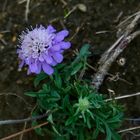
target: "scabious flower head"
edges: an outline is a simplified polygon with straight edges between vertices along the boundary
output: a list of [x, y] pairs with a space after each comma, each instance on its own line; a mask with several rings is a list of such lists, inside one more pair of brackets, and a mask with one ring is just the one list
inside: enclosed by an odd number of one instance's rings
[[70, 33], [66, 30], [63, 30], [59, 32], [56, 32], [56, 29], [52, 28], [54, 27], [50, 25], [46, 28], [44, 26], [40, 25], [40, 26], [30, 30], [28, 28], [27, 31], [22, 33], [19, 40], [20, 40], [20, 44], [18, 46], [17, 52], [19, 57], [21, 60], [21, 62], [19, 66], [21, 69], [23, 66], [24, 65], [28, 65], [28, 74], [33, 73], [39, 74], [42, 70], [43, 71], [47, 74], [50, 75], [54, 72], [53, 66], [54, 66], [63, 61], [63, 56], [62, 54], [64, 50], [70, 48], [71, 45], [70, 42], [65, 42], [64, 39]]

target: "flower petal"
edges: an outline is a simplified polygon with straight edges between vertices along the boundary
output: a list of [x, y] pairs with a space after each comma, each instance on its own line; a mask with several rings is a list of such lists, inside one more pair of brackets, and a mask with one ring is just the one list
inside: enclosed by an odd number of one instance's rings
[[32, 62], [29, 66], [30, 70], [32, 73], [36, 73], [38, 69], [37, 67], [37, 63], [35, 61], [33, 64]]
[[55, 44], [57, 45], [52, 46], [51, 50], [54, 51], [59, 51], [61, 49], [59, 44]]
[[43, 56], [45, 60], [48, 64], [51, 64], [53, 60], [51, 56], [48, 54], [44, 54]]
[[67, 35], [68, 37], [69, 32], [67, 30], [63, 30], [59, 32], [56, 34], [55, 41], [57, 42], [61, 42]]
[[42, 64], [43, 71], [49, 75], [53, 74], [54, 71], [52, 67], [46, 63], [44, 61]]
[[62, 49], [69, 49], [71, 47], [71, 43], [69, 42], [61, 42], [60, 44]]
[[53, 26], [49, 25], [47, 28], [48, 33], [52, 33], [57, 31], [56, 30]]
[[63, 60], [63, 55], [58, 52], [54, 52], [53, 55], [54, 60], [58, 63], [61, 63]]
[[50, 65], [52, 66], [56, 66], [58, 64], [54, 59]]
[[38, 60], [37, 65], [36, 75], [37, 73], [38, 75], [41, 71], [41, 64]]
[[42, 63], [44, 60], [43, 56], [41, 55], [40, 54], [39, 59]]

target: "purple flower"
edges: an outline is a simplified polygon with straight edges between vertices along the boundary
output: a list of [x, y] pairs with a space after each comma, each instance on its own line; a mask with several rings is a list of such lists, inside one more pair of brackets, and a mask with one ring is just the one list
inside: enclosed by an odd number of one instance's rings
[[65, 42], [64, 39], [70, 33], [66, 30], [63, 30], [59, 32], [56, 32], [56, 29], [55, 29], [50, 25], [46, 28], [41, 25], [39, 27], [35, 27], [37, 28], [31, 30], [27, 29], [27, 31], [22, 33], [20, 37], [20, 43], [19, 47], [17, 51], [18, 55], [21, 60], [19, 67], [22, 68], [24, 64], [27, 65], [28, 65], [28, 74], [33, 73], [39, 74], [42, 70], [47, 74], [50, 75], [54, 72], [53, 66], [54, 66], [63, 61], [63, 56], [62, 54], [64, 50], [70, 48], [71, 45], [70, 42]]

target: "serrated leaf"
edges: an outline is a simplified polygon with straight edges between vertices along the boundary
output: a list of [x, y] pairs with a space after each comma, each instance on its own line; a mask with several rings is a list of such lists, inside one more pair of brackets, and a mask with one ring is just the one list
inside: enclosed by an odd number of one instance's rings
[[71, 72], [71, 76], [72, 75], [76, 74], [82, 67], [84, 65], [81, 63], [79, 63], [73, 67]]
[[70, 67], [74, 67], [73, 66], [78, 64], [82, 59], [83, 61], [83, 58], [87, 58], [89, 54], [90, 54], [89, 49], [91, 46], [88, 44], [84, 44], [81, 48], [79, 53], [72, 63], [71, 63]]
[[107, 123], [111, 123], [120, 122], [121, 118], [122, 118], [122, 114], [120, 112], [119, 114], [113, 117], [108, 119], [107, 122]]
[[86, 56], [89, 54], [89, 50], [90, 46], [89, 44], [85, 44], [85, 46], [84, 44], [80, 50], [79, 54], [81, 57]]
[[52, 125], [53, 123], [53, 119], [52, 114], [50, 114], [47, 119], [49, 123], [50, 122]]
[[49, 84], [43, 84], [43, 86], [42, 87], [45, 92], [48, 93], [51, 91], [50, 86]]
[[64, 109], [68, 107], [66, 106], [69, 106], [69, 95], [66, 95], [63, 99], [62, 106]]
[[52, 102], [60, 100], [60, 96], [57, 91], [53, 90], [52, 90], [50, 94], [47, 98], [47, 99], [48, 102]]
[[71, 90], [71, 86], [68, 85], [67, 87], [62, 89], [65, 93], [69, 92]]
[[51, 93], [51, 95], [52, 97], [60, 99], [60, 96], [57, 91], [53, 90]]
[[39, 85], [39, 83], [47, 77], [47, 74], [43, 72], [41, 72], [41, 73], [37, 75], [34, 81], [34, 85], [35, 87]]

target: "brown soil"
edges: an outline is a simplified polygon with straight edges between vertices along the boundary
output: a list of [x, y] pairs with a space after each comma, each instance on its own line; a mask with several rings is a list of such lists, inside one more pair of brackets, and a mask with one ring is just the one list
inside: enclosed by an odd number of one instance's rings
[[[19, 4], [17, 0], [0, 0], [0, 120], [7, 119], [17, 119], [24, 118], [30, 116], [30, 113], [36, 102], [31, 98], [25, 96], [24, 92], [28, 90], [33, 89], [32, 83], [34, 76], [27, 76], [25, 68], [19, 72], [18, 69], [18, 59], [16, 53], [16, 46], [18, 43], [18, 36], [25, 28], [31, 26], [29, 25], [35, 26], [36, 24], [40, 24], [47, 25], [51, 23], [59, 30], [65, 27], [70, 31], [70, 38], [72, 38], [72, 50], [67, 53], [71, 55], [73, 50], [81, 47], [84, 43], [88, 42], [93, 46], [91, 50], [93, 55], [90, 58], [91, 65], [96, 65], [96, 63], [101, 54], [117, 39], [116, 34], [116, 27], [121, 20], [139, 10], [140, 6], [139, 0], [80, 0], [66, 0], [66, 5], [60, 0], [31, 0], [30, 5], [30, 12], [28, 18], [28, 22], [25, 22], [25, 10], [26, 2]], [[140, 57], [139, 36], [128, 46], [124, 52], [118, 59], [118, 60], [122, 57], [126, 59], [126, 62], [124, 66], [118, 65], [117, 61], [114, 63], [110, 71], [110, 72], [114, 74], [119, 72], [121, 77], [133, 84], [131, 85], [122, 81], [109, 81], [107, 77], [102, 87], [101, 92], [108, 92], [104, 89], [111, 89], [115, 91], [116, 95], [132, 94], [140, 91], [140, 64], [139, 66]], [[122, 100], [121, 103], [126, 105], [126, 116], [133, 117], [139, 117], [140, 113], [140, 106], [139, 108], [140, 97], [134, 97], [134, 98]], [[0, 138], [4, 137], [17, 132], [23, 130], [24, 124], [18, 125], [0, 126]], [[46, 140], [47, 136], [43, 138], [38, 136], [33, 132], [28, 133], [23, 135], [23, 140]], [[64, 18], [65, 14], [72, 9], [76, 5], [80, 3], [84, 4], [88, 9], [84, 12], [79, 9], [74, 11], [66, 18]], [[96, 34], [96, 32], [105, 30], [109, 32], [100, 34]], [[122, 15], [118, 21], [117, 18], [120, 13], [122, 13]], [[19, 137], [17, 137], [12, 140], [19, 140]], [[76, 31], [79, 27], [79, 32]], [[30, 127], [30, 123], [29, 125], [26, 127]], [[125, 124], [124, 126], [121, 128], [125, 128]], [[94, 73], [92, 71], [92, 76]], [[140, 139], [138, 136], [137, 139]], [[66, 58], [68, 57], [66, 54]]]

